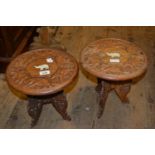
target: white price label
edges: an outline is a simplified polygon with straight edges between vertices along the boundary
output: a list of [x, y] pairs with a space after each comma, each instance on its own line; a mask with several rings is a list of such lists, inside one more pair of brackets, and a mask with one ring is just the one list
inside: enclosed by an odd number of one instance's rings
[[50, 74], [50, 70], [42, 70], [44, 71], [40, 71], [39, 74], [42, 75], [49, 75]]
[[110, 62], [112, 62], [119, 63], [120, 61], [120, 59], [112, 59], [111, 57]]

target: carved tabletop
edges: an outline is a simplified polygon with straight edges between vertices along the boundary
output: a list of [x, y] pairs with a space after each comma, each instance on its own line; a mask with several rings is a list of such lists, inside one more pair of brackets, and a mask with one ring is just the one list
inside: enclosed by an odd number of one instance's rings
[[65, 52], [59, 51], [60, 50], [44, 49], [41, 49], [37, 50], [33, 50], [25, 53], [17, 57], [12, 61], [8, 67], [6, 74], [7, 80], [10, 85], [14, 88], [23, 93], [29, 95], [46, 95], [55, 93], [62, 90], [63, 88], [73, 81], [77, 74], [78, 70], [78, 66], [74, 58], [70, 55]]
[[141, 49], [134, 44], [127, 41], [122, 40], [118, 39], [108, 38], [109, 39], [104, 39], [98, 40], [90, 44], [82, 51], [81, 56], [81, 61], [82, 65], [86, 71], [87, 70], [90, 73], [102, 79], [109, 80], [117, 81], [124, 80], [129, 80], [139, 76], [144, 73], [147, 67], [147, 60], [145, 55]]

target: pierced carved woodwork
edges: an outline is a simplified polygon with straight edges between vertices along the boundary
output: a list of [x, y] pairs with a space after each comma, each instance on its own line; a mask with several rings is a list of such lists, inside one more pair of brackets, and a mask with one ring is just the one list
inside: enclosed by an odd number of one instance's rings
[[127, 103], [129, 103], [127, 96], [130, 90], [132, 79], [133, 79], [141, 75], [146, 71], [147, 67], [147, 59], [143, 51], [138, 47], [134, 44], [124, 40], [111, 38], [106, 38], [108, 39], [101, 39], [89, 44], [81, 53], [81, 63], [84, 69], [91, 74], [97, 77], [98, 79], [98, 84], [96, 88], [99, 98], [99, 108], [97, 117], [99, 118], [102, 116], [108, 94], [111, 90], [115, 90], [116, 93], [122, 102]]
[[127, 96], [130, 90], [131, 84], [132, 80], [128, 81], [123, 82], [125, 81], [118, 82], [106, 81], [107, 80], [98, 79], [98, 84], [96, 88], [97, 94], [98, 92], [99, 102], [99, 107], [97, 117], [100, 118], [101, 118], [102, 115], [104, 110], [105, 105], [108, 95], [110, 91], [115, 90], [116, 93], [120, 99], [123, 103], [129, 103], [129, 100]]
[[28, 113], [31, 117], [32, 119], [31, 123], [31, 127], [35, 126], [40, 116], [42, 109], [43, 105], [41, 101], [36, 99], [37, 98], [29, 97], [28, 100], [28, 104], [27, 109]]
[[52, 104], [56, 110], [62, 117], [63, 119], [67, 120], [71, 120], [70, 116], [67, 113], [67, 101], [65, 96], [62, 91], [62, 90], [72, 82], [78, 73], [78, 66], [76, 60], [70, 55], [66, 52], [50, 49], [40, 49], [36, 50], [29, 51], [17, 57], [12, 61], [8, 67], [6, 74], [7, 81], [12, 87], [28, 96], [29, 102], [27, 108], [29, 114], [32, 118], [31, 126], [33, 127], [37, 122], [41, 113], [42, 107], [45, 104]]
[[52, 104], [53, 106], [56, 110], [62, 117], [65, 121], [66, 120], [70, 121], [71, 119], [71, 118], [67, 113], [66, 108], [67, 110], [67, 101], [65, 95], [63, 93], [59, 93], [57, 94], [56, 95], [56, 96], [52, 98]]
[[[10, 85], [21, 92], [25, 94], [32, 95], [45, 95], [57, 92], [59, 91], [73, 81], [76, 76], [78, 72], [78, 67], [77, 63], [74, 58], [70, 55], [68, 53], [56, 50], [48, 49], [41, 49], [39, 50], [33, 50], [25, 53], [19, 56], [12, 61], [8, 67], [6, 74], [7, 79]], [[50, 74], [49, 75], [41, 76], [39, 74], [39, 69], [34, 67], [34, 66], [38, 66], [43, 64], [47, 64], [49, 67]], [[48, 64], [47, 59], [48, 58], [52, 58], [53, 62]]]
[[131, 88], [131, 85], [132, 81], [131, 80], [129, 81], [121, 82], [114, 85], [114, 88], [116, 93], [119, 97], [123, 103], [129, 103], [129, 99], [128, 99], [127, 95], [129, 92]]
[[98, 92], [99, 100], [99, 108], [97, 116], [99, 118], [102, 116], [104, 109], [107, 97], [108, 97], [108, 94], [111, 89], [110, 84], [100, 79], [98, 79], [98, 84], [96, 88], [97, 94]]
[[118, 39], [108, 38], [109, 39], [104, 39], [98, 40], [90, 44], [82, 51], [81, 56], [81, 62], [85, 70], [98, 77], [101, 78], [108, 80], [118, 81], [123, 80], [129, 80], [135, 78], [140, 75], [144, 73], [147, 67], [147, 60], [145, 55], [143, 51], [138, 47], [134, 44], [127, 41], [122, 40]]
[[28, 96], [28, 102], [29, 100], [27, 108], [28, 109], [28, 113], [32, 119], [31, 123], [31, 127], [34, 127], [39, 119], [42, 109], [43, 105], [46, 104], [52, 104], [53, 106], [56, 110], [62, 117], [65, 121], [66, 120], [70, 121], [71, 119], [71, 118], [67, 113], [67, 103], [68, 105], [65, 95], [63, 93], [63, 91], [59, 92], [55, 94], [44, 96]]

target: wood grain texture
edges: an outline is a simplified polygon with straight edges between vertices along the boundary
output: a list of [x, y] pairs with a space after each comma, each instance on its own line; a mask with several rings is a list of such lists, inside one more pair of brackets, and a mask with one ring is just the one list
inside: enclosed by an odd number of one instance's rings
[[[34, 127], [38, 129], [43, 128], [55, 129], [60, 128], [64, 129], [69, 128], [99, 128], [103, 129], [108, 128], [108, 129], [125, 128], [143, 129], [144, 128], [155, 128], [155, 78], [153, 78], [155, 75], [155, 27], [60, 27], [56, 35], [56, 39], [64, 45], [67, 49], [69, 53], [79, 60], [80, 53], [87, 45], [93, 41], [106, 37], [124, 39], [134, 43], [138, 45], [142, 49], [143, 49], [148, 59], [148, 67], [147, 74], [143, 75], [143, 77], [135, 80], [133, 85], [128, 96], [131, 104], [122, 104], [121, 101], [113, 91], [109, 95], [105, 106], [104, 113], [101, 119], [97, 119], [96, 116], [98, 108], [98, 99], [97, 94], [94, 89], [97, 84], [96, 78], [86, 73], [82, 70], [80, 70], [79, 76], [74, 83], [65, 89], [65, 93], [67, 94], [68, 106], [67, 110], [69, 114], [72, 118], [72, 122], [64, 121], [51, 105], [45, 105], [38, 123], [38, 124]], [[27, 102], [23, 100], [18, 101], [18, 100], [10, 91], [8, 87], [2, 87], [2, 83], [6, 83], [2, 78], [0, 83], [1, 89], [1, 93], [0, 104], [3, 105], [0, 114], [4, 116], [0, 120], [0, 128], [30, 128], [30, 118], [26, 112], [26, 108]], [[13, 104], [5, 98], [10, 98]], [[9, 92], [7, 96], [7, 92]]]
[[97, 77], [108, 80], [117, 81], [130, 80], [139, 76], [145, 72], [147, 67], [147, 59], [142, 49], [141, 49], [132, 43], [124, 40], [113, 38], [108, 38], [106, 39], [101, 39], [91, 43], [81, 52], [81, 63], [85, 70]]
[[[8, 82], [10, 86], [14, 88], [18, 91], [23, 93], [27, 95], [45, 95], [52, 94], [56, 92], [60, 91], [65, 87], [72, 82], [77, 75], [78, 71], [78, 66], [76, 62], [72, 56], [65, 52], [49, 49], [40, 49], [36, 50], [32, 50], [21, 55], [15, 58], [9, 65], [6, 72], [6, 77]], [[49, 72], [49, 74], [41, 75], [40, 72], [47, 71]], [[47, 62], [47, 58], [48, 59], [52, 60], [52, 62]]]

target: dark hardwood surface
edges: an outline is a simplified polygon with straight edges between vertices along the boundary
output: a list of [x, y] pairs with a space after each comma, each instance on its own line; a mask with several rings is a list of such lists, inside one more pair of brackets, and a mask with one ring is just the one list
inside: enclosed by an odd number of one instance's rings
[[9, 63], [14, 58], [18, 55], [26, 51], [27, 50], [30, 43], [31, 42], [32, 42], [33, 35], [37, 35], [35, 33], [35, 31], [37, 27], [31, 26], [0, 26], [0, 67], [0, 72], [5, 72], [6, 68]]
[[[80, 53], [87, 45], [96, 40], [107, 37], [116, 38], [122, 39], [130, 41], [134, 43], [142, 49], [143, 49], [148, 59], [148, 69], [146, 74], [139, 80], [135, 80], [131, 90], [128, 96], [131, 104], [122, 104], [120, 100], [113, 91], [109, 95], [105, 106], [104, 113], [101, 118], [102, 119], [97, 119], [96, 117], [98, 109], [98, 99], [97, 94], [94, 88], [97, 84], [97, 80], [95, 77], [88, 75], [85, 71], [80, 68], [79, 76], [76, 80], [72, 85], [65, 89], [65, 92], [67, 96], [68, 104], [68, 108], [67, 110], [72, 119], [70, 122], [63, 120], [59, 114], [55, 110], [51, 105], [45, 105], [42, 112], [41, 116], [35, 128], [45, 128], [50, 129], [65, 128], [102, 128], [100, 129], [108, 128], [112, 129], [119, 128], [132, 128], [136, 129], [155, 128], [155, 78], [153, 78], [155, 75], [155, 27], [60, 27], [56, 34], [55, 39], [62, 43], [67, 49], [69, 53], [79, 61]], [[30, 123], [31, 119], [28, 115], [26, 110], [27, 102], [25, 99], [25, 96], [14, 91], [9, 89], [3, 74], [1, 74], [0, 87], [0, 128], [30, 128]], [[16, 97], [19, 96], [20, 98]]]

